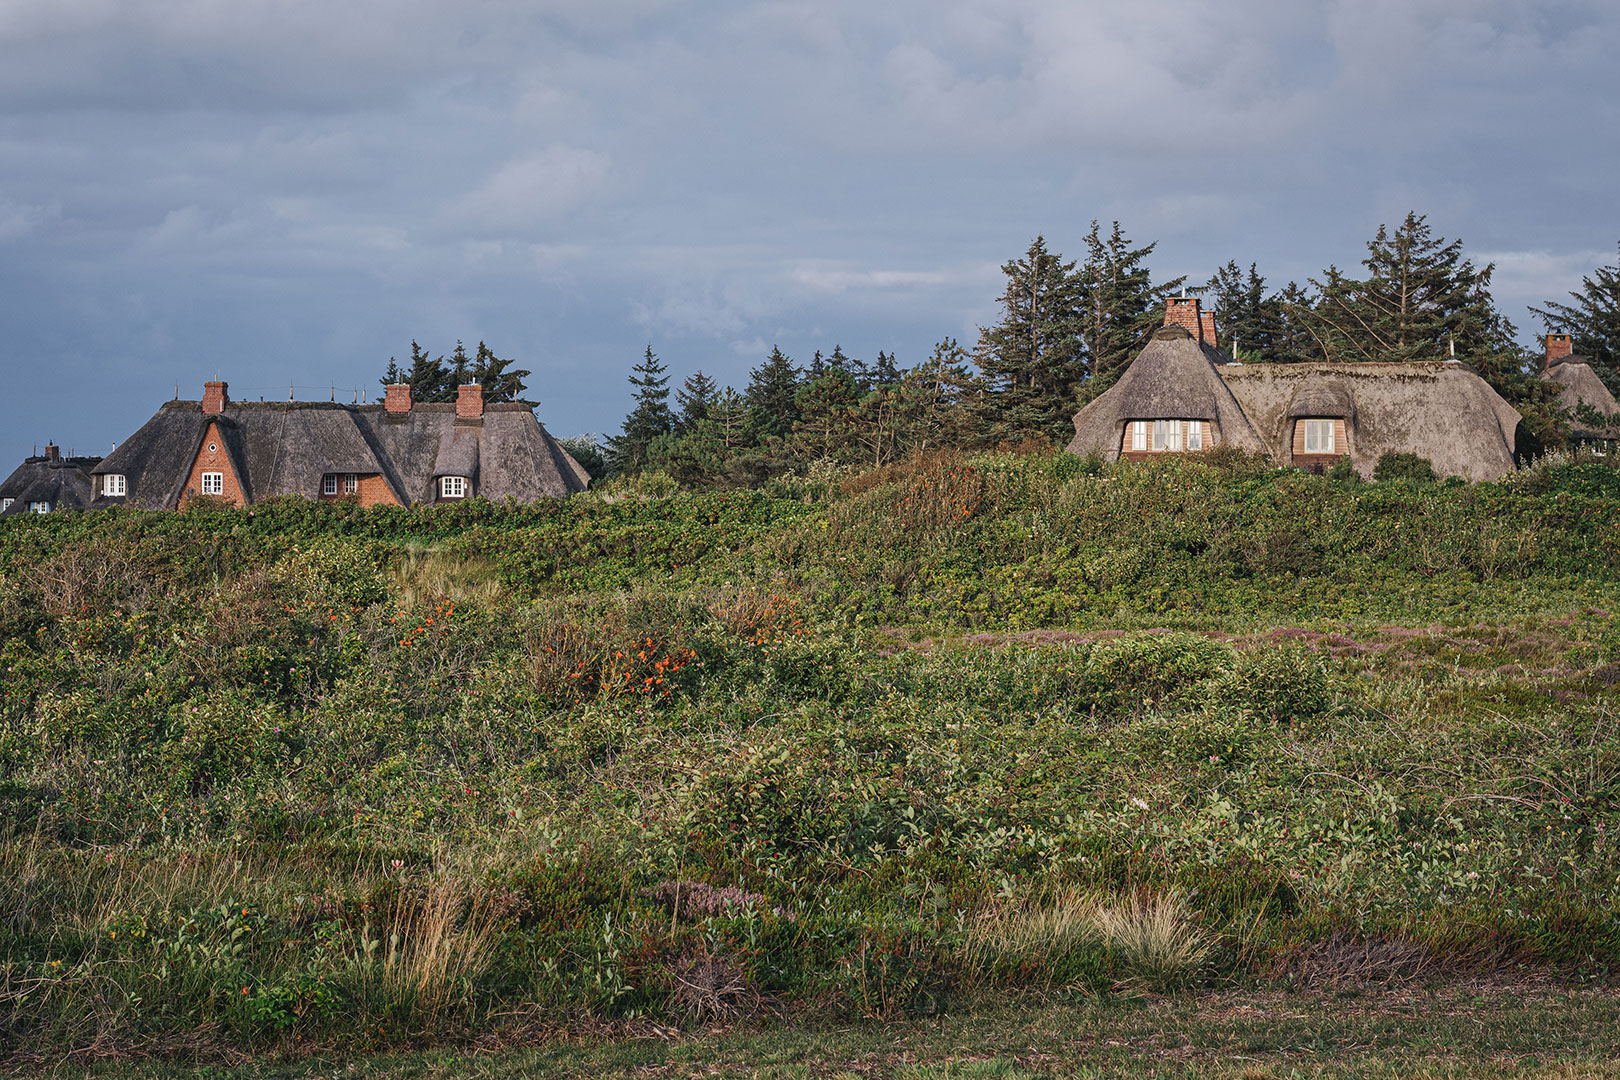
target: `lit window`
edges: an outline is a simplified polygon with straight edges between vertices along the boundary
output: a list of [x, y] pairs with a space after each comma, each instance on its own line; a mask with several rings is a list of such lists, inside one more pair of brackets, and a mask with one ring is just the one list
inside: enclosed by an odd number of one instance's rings
[[338, 478], [336, 474], [326, 474], [323, 479], [323, 494], [329, 496], [337, 495], [338, 490]]
[[443, 476], [441, 480], [441, 498], [464, 498], [466, 493], [466, 478], [457, 476]]
[[1335, 454], [1335, 421], [1329, 419], [1303, 420], [1305, 454]]
[[200, 478], [202, 495], [223, 495], [223, 472], [203, 472]]
[[1202, 421], [1195, 420], [1188, 422], [1186, 449], [1190, 451], [1197, 451], [1202, 449]]
[[358, 477], [354, 474], [347, 474], [344, 479], [344, 485], [343, 489], [345, 495], [355, 495], [358, 491]]
[[110, 497], [121, 497], [126, 495], [127, 488], [126, 477], [122, 474], [108, 474], [103, 477], [103, 486], [102, 495]]
[[29, 513], [48, 514], [51, 508], [49, 501], [32, 501], [29, 505]]
[[1131, 451], [1145, 451], [1147, 447], [1148, 425], [1146, 421], [1133, 421], [1131, 425]]

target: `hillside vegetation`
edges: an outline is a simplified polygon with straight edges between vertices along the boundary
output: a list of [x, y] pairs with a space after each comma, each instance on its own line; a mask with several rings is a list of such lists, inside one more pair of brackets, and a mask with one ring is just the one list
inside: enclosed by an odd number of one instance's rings
[[679, 493], [651, 478], [544, 506], [466, 505], [413, 512], [293, 501], [238, 511], [61, 515], [0, 521], [0, 1044], [12, 1065], [116, 1055], [217, 1055], [232, 1049], [376, 1048], [543, 1038], [584, 1022], [670, 1025], [935, 1014], [1010, 995], [1056, 1000], [1262, 984], [1300, 989], [1483, 974], [1606, 982], [1620, 956], [1620, 723], [1620, 474], [1599, 464], [1540, 467], [1497, 485], [1344, 484], [1222, 456], [1116, 469], [1070, 456], [935, 457], [873, 473], [781, 481], [760, 492]]

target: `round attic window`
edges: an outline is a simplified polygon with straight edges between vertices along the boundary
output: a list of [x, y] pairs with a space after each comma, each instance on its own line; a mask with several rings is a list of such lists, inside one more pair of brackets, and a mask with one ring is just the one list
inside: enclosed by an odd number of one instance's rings
[[208, 447], [209, 452], [212, 453], [217, 452], [217, 444], [211, 442]]

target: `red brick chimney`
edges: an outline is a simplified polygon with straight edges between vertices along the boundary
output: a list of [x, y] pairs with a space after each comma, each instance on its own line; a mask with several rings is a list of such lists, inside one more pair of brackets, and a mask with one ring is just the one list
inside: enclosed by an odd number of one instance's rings
[[1215, 317], [1213, 312], [1201, 312], [1200, 323], [1203, 343], [1212, 347], [1218, 347], [1215, 323]]
[[60, 461], [60, 448], [53, 443], [49, 443], [45, 448], [45, 457], [51, 461]]
[[1546, 366], [1548, 367], [1572, 355], [1572, 347], [1571, 336], [1567, 333], [1550, 333], [1546, 335], [1545, 343], [1546, 355]]
[[413, 404], [411, 388], [410, 384], [388, 384], [386, 388], [385, 408], [388, 414], [404, 415], [410, 412]]
[[223, 381], [209, 381], [204, 383], [205, 389], [201, 404], [203, 413], [207, 415], [220, 415], [228, 403], [227, 383]]
[[1201, 304], [1197, 297], [1168, 297], [1165, 320], [1165, 326], [1180, 326], [1187, 330], [1196, 339], [1202, 339], [1202, 329]]
[[467, 384], [459, 387], [456, 408], [457, 418], [481, 418], [484, 412], [483, 389], [479, 384]]

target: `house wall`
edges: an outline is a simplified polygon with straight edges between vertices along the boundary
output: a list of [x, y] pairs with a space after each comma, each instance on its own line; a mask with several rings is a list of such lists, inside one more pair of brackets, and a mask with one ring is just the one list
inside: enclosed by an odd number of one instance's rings
[[[1201, 450], [1211, 449], [1215, 444], [1215, 425], [1207, 421], [1184, 421], [1182, 423], [1182, 449], [1177, 451], [1148, 449], [1139, 451], [1131, 449], [1132, 421], [1127, 421], [1122, 431], [1121, 439], [1120, 458], [1129, 461], [1141, 461], [1169, 454], [1190, 452], [1185, 449], [1191, 425], [1198, 424], [1202, 429], [1202, 441]], [[1151, 429], [1149, 435], [1149, 444], [1151, 447]]]
[[361, 507], [369, 507], [379, 505], [400, 505], [381, 474], [359, 475], [356, 496], [345, 496], [342, 492], [341, 474], [340, 473], [339, 493], [335, 495], [324, 495], [324, 480], [322, 490], [317, 496], [322, 501], [336, 501], [346, 498], [355, 498]]
[[1340, 458], [1349, 456], [1349, 447], [1345, 420], [1341, 418], [1334, 419], [1334, 440], [1335, 452], [1331, 454], [1306, 454], [1305, 449], [1305, 433], [1304, 420], [1324, 418], [1299, 418], [1294, 421], [1292, 437], [1291, 455], [1293, 464], [1297, 467], [1312, 471], [1319, 471], [1333, 466]]
[[[188, 499], [201, 494], [201, 474], [206, 471], [223, 473], [223, 493], [221, 497], [240, 508], [246, 505], [244, 493], [217, 423], [210, 422], [186, 481], [180, 501], [182, 506]], [[209, 446], [216, 448], [210, 452]]]

